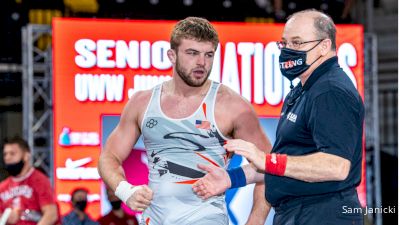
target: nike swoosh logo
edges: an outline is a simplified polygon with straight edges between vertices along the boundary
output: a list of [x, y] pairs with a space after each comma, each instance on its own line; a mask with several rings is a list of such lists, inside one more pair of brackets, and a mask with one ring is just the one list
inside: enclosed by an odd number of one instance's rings
[[67, 159], [65, 163], [65, 167], [68, 168], [72, 168], [70, 169], [77, 168], [78, 168], [92, 161], [92, 158], [91, 157], [88, 157], [80, 159], [76, 160], [73, 160], [70, 158]]

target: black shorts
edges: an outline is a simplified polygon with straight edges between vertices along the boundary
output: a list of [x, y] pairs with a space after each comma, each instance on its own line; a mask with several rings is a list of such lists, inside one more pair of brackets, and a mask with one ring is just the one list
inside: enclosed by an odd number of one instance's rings
[[354, 189], [344, 191], [315, 196], [299, 197], [280, 204], [275, 208], [275, 214], [273, 222], [273, 225], [363, 225], [363, 210], [359, 202], [357, 193], [355, 189]]

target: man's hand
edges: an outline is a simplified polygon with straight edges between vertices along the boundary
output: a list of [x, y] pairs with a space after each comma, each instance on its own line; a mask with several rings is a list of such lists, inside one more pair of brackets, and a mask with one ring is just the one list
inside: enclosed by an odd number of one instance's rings
[[231, 187], [231, 182], [228, 174], [225, 169], [212, 165], [207, 165], [199, 164], [197, 167], [207, 172], [209, 172], [192, 185], [193, 190], [198, 196], [204, 200], [210, 197], [218, 195], [224, 193], [227, 189]]
[[10, 224], [16, 224], [20, 219], [21, 213], [21, 209], [19, 208], [13, 208], [8, 218], [7, 223]]
[[227, 151], [232, 152], [233, 152], [244, 157], [255, 166], [258, 170], [265, 171], [265, 157], [266, 157], [265, 153], [257, 148], [254, 144], [238, 139], [233, 139], [235, 140], [230, 140], [223, 146]]
[[135, 191], [132, 196], [129, 197], [127, 201], [127, 204], [129, 208], [135, 211], [139, 211], [141, 212], [145, 210], [150, 204], [153, 197], [153, 191], [146, 185], [140, 185], [138, 190]]

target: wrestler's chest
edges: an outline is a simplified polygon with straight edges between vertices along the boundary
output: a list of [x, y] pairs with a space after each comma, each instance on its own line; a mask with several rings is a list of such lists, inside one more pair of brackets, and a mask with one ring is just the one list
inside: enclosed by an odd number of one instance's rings
[[176, 98], [162, 98], [160, 104], [162, 112], [169, 117], [174, 119], [185, 118], [193, 115], [197, 113], [201, 108], [202, 102], [202, 98], [197, 97], [194, 97], [190, 98], [182, 98], [184, 99]]

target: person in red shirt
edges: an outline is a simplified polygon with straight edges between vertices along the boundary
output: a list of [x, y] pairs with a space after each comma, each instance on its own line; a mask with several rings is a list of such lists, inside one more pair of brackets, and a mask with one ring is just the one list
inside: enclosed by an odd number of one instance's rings
[[113, 191], [109, 189], [107, 189], [107, 194], [108, 200], [109, 200], [112, 207], [112, 210], [106, 215], [98, 219], [98, 222], [102, 225], [138, 225], [138, 222], [135, 216], [130, 215], [124, 212], [124, 211], [121, 207], [121, 205], [122, 201], [117, 197], [115, 195]]
[[0, 183], [0, 213], [1, 211], [0, 223], [23, 225], [34, 225], [32, 224], [45, 225], [54, 224], [58, 218], [57, 207], [49, 179], [42, 173], [33, 167], [31, 161], [31, 152], [28, 143], [24, 140], [20, 138], [13, 138], [5, 143], [3, 147], [3, 157], [6, 169], [10, 176]]

